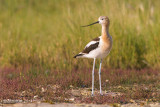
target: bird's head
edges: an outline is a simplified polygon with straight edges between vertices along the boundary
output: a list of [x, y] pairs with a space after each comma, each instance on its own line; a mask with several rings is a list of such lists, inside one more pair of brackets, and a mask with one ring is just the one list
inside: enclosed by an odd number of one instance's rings
[[102, 25], [109, 25], [110, 23], [109, 18], [106, 16], [100, 16], [98, 19], [98, 21], [90, 24], [89, 25], [81, 26], [83, 27], [87, 27], [98, 23]]
[[101, 16], [98, 18], [99, 24], [104, 25], [109, 25], [110, 22], [108, 17], [106, 16]]

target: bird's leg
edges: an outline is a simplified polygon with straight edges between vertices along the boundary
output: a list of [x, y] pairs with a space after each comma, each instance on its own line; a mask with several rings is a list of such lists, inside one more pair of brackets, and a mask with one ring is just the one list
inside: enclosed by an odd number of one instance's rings
[[99, 79], [100, 91], [100, 95], [104, 95], [102, 94], [101, 83], [101, 70], [102, 60], [101, 58], [99, 69]]
[[92, 73], [92, 94], [91, 94], [93, 97], [94, 93], [94, 71], [96, 58], [94, 58], [93, 66]]

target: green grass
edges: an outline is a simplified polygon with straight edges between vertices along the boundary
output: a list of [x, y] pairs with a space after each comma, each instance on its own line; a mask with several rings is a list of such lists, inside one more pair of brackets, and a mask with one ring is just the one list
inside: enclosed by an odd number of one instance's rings
[[21, 67], [30, 66], [35, 67], [39, 66], [47, 69], [62, 70], [71, 71], [75, 69], [79, 69], [91, 68], [92, 64], [92, 60], [82, 59], [73, 59], [73, 56], [81, 51], [84, 47], [91, 39], [101, 35], [101, 25], [95, 25], [91, 27], [86, 28], [82, 28], [79, 26], [88, 24], [97, 20], [99, 16], [104, 15], [108, 16], [111, 22], [110, 27], [110, 33], [113, 39], [113, 47], [111, 53], [104, 60], [103, 64], [103, 68], [108, 68], [112, 69], [118, 68], [123, 69], [134, 68], [139, 69], [148, 67], [154, 69], [160, 67], [160, 24], [160, 16], [159, 12], [160, 8], [159, 6], [160, 2], [159, 0], [135, 0], [137, 1], [129, 0], [120, 1], [118, 0], [44, 0], [0, 0], [0, 67]]

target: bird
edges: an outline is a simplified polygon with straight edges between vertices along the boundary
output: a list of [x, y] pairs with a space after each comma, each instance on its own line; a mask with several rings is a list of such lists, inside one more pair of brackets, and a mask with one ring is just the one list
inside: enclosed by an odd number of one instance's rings
[[91, 96], [94, 96], [94, 77], [95, 63], [96, 59], [100, 59], [99, 72], [98, 71], [99, 75], [99, 81], [100, 91], [100, 95], [103, 95], [101, 85], [101, 69], [103, 57], [104, 59], [110, 52], [112, 48], [112, 44], [113, 42], [112, 37], [109, 33], [109, 29], [110, 21], [108, 17], [109, 16], [100, 16], [97, 21], [88, 25], [82, 26], [83, 27], [87, 27], [92, 25], [97, 24], [99, 23], [102, 27], [101, 36], [95, 38], [87, 44], [83, 50], [83, 51], [73, 57], [76, 58], [91, 58], [95, 60], [93, 60], [92, 77], [92, 91]]

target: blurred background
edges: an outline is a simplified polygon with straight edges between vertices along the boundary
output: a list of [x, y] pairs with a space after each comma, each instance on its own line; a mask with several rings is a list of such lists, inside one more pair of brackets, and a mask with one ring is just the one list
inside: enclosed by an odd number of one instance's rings
[[[101, 35], [101, 26], [97, 24], [93, 26], [85, 28], [79, 26], [84, 25], [97, 21], [99, 16], [108, 16], [110, 19], [110, 27], [109, 32], [113, 39], [113, 46], [109, 55], [103, 60], [102, 69], [102, 86], [103, 90], [111, 90], [111, 92], [124, 92], [125, 97], [119, 98], [117, 99], [126, 99], [128, 102], [128, 98], [137, 99], [141, 99], [147, 101], [146, 99], [153, 99], [153, 101], [160, 101], [160, 75], [159, 77], [160, 64], [160, 0], [91, 0], [0, 0], [0, 87], [0, 99], [20, 99], [24, 100], [29, 99], [36, 99], [38, 98], [51, 103], [59, 101], [59, 102], [70, 101], [65, 99], [68, 98], [74, 93], [68, 93], [67, 89], [74, 89], [75, 87], [82, 88], [91, 88], [91, 74], [93, 59], [75, 59], [72, 57], [82, 51], [86, 44], [94, 38]], [[97, 72], [99, 65], [99, 60], [96, 60], [95, 88], [99, 90], [99, 84]], [[101, 97], [97, 97], [104, 103], [111, 99], [107, 97], [106, 100], [101, 100]], [[122, 102], [119, 100], [115, 101], [114, 97], [112, 102]], [[80, 99], [84, 96], [80, 95]], [[128, 88], [122, 87], [122, 85], [127, 87]], [[94, 101], [91, 97], [91, 102]]]
[[27, 66], [34, 67], [40, 66], [47, 69], [64, 70], [70, 71], [76, 69], [83, 69], [92, 67], [92, 60], [82, 59], [73, 59], [73, 56], [81, 51], [88, 42], [93, 38], [97, 37], [101, 35], [101, 25], [95, 25], [91, 27], [86, 28], [82, 28], [79, 26], [88, 24], [97, 21], [99, 16], [105, 15], [109, 17], [111, 22], [110, 27], [110, 33], [113, 39], [113, 47], [111, 52], [108, 57], [104, 59], [103, 68], [116, 69], [140, 69], [148, 67], [154, 69], [160, 67], [160, 22], [159, 18], [160, 16], [159, 12], [160, 8], [159, 6], [160, 2], [159, 0], [135, 0], [137, 1], [129, 0], [125, 0], [121, 1], [117, 0], [79, 0], [81, 1], [73, 0], [6, 0], [0, 0], [0, 67], [23, 67]]

